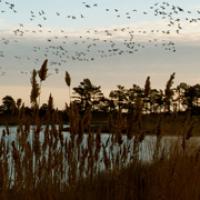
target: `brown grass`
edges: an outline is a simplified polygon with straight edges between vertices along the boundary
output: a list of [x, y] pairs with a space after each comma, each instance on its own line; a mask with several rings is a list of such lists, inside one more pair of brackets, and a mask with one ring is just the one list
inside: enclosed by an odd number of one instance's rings
[[[40, 88], [36, 79], [37, 73], [35, 69], [32, 75], [31, 84], [32, 82], [31, 101], [36, 110], [33, 116], [34, 126], [31, 126], [30, 120], [24, 119], [23, 106], [20, 109], [20, 116], [15, 135], [16, 139], [11, 142], [12, 134], [8, 126], [3, 130], [0, 142], [0, 199], [4, 200], [8, 199], [37, 200], [47, 199], [51, 200], [55, 199], [82, 200], [111, 200], [169, 200], [196, 200], [200, 199], [200, 152], [198, 148], [190, 148], [189, 144], [192, 134], [194, 124], [189, 116], [183, 120], [183, 125], [179, 131], [180, 141], [172, 146], [168, 152], [167, 147], [163, 149], [162, 144], [163, 133], [166, 128], [161, 117], [159, 119], [151, 131], [157, 138], [155, 147], [147, 149], [147, 153], [152, 153], [152, 158], [151, 162], [142, 162], [139, 156], [141, 145], [145, 138], [144, 126], [146, 126], [142, 114], [142, 103], [140, 98], [137, 99], [137, 108], [136, 112], [130, 114], [128, 119], [124, 119], [123, 115], [120, 110], [115, 116], [111, 115], [109, 119], [109, 127], [111, 134], [103, 142], [103, 135], [100, 129], [94, 131], [91, 127], [92, 116], [90, 107], [81, 115], [76, 103], [71, 102], [70, 106], [66, 106], [66, 111], [69, 118], [69, 133], [67, 137], [63, 130], [63, 122], [58, 114], [58, 110], [54, 109], [53, 96], [49, 96], [47, 116], [46, 124], [43, 126], [38, 116], [37, 108], [38, 104], [37, 100]], [[124, 140], [123, 130], [124, 126], [128, 128], [127, 136]], [[66, 82], [70, 87], [69, 77], [68, 73]], [[146, 88], [151, 87], [148, 82]], [[46, 63], [44, 72], [46, 73]]]

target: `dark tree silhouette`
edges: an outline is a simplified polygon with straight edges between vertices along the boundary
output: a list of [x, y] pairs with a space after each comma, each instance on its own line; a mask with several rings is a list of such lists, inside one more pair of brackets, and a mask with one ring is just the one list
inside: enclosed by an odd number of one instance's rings
[[2, 105], [4, 109], [5, 113], [12, 114], [16, 112], [17, 108], [16, 103], [12, 96], [8, 95], [4, 97], [3, 96], [2, 101], [3, 105]]
[[127, 91], [124, 86], [120, 85], [117, 85], [117, 89], [110, 92], [109, 96], [113, 102], [114, 102], [117, 107], [118, 105], [118, 110], [120, 110], [124, 108], [126, 108], [127, 96]]
[[196, 85], [188, 87], [186, 91], [185, 92], [184, 96], [185, 98], [185, 102], [187, 106], [187, 110], [193, 111], [195, 107], [198, 107], [199, 105], [198, 100], [199, 102], [200, 94], [200, 84], [196, 84]]
[[153, 112], [157, 113], [156, 112], [162, 113], [161, 112], [164, 105], [164, 101], [163, 94], [162, 90], [152, 89], [150, 95], [150, 110], [151, 114]]
[[39, 116], [42, 117], [43, 117], [47, 114], [48, 110], [48, 104], [47, 103], [43, 103], [40, 108], [39, 111]]
[[16, 105], [18, 109], [19, 110], [22, 105], [22, 99], [20, 98], [18, 98], [16, 104]]
[[80, 110], [83, 111], [84, 111], [89, 108], [95, 109], [98, 108], [98, 103], [99, 105], [100, 100], [103, 96], [103, 94], [101, 91], [100, 86], [96, 86], [91, 83], [90, 79], [84, 79], [80, 84], [78, 87], [74, 87], [73, 89], [75, 93], [75, 96], [73, 97], [75, 100], [75, 101], [79, 102], [80, 106]]
[[139, 97], [140, 99], [143, 98], [143, 89], [139, 86], [135, 84], [133, 84], [132, 88], [130, 88], [127, 92], [128, 106], [130, 109], [134, 109], [135, 105], [136, 107], [136, 102]]
[[187, 107], [187, 97], [185, 95], [186, 91], [188, 90], [190, 86], [187, 84], [183, 82], [181, 82], [178, 86], [177, 84], [176, 91], [177, 97], [176, 101], [178, 101], [178, 109], [179, 111], [187, 109], [184, 107]]

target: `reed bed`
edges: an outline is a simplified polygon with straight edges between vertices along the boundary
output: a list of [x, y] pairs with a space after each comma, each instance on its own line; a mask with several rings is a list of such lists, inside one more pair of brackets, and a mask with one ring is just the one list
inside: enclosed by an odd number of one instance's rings
[[[6, 125], [2, 132], [0, 142], [0, 199], [4, 200], [9, 199], [35, 200], [50, 199], [88, 200], [93, 199], [134, 200], [177, 199], [182, 200], [191, 199], [195, 200], [200, 198], [200, 149], [198, 145], [193, 146], [190, 142], [192, 138], [193, 123], [191, 121], [190, 115], [186, 116], [183, 127], [179, 132], [179, 136], [175, 142], [166, 144], [162, 142], [164, 138], [162, 117], [160, 117], [153, 131], [155, 140], [153, 146], [149, 145], [145, 150], [145, 154], [150, 155], [150, 159], [142, 159], [141, 148], [144, 147], [144, 142], [147, 137], [143, 130], [142, 111], [143, 104], [140, 98], [137, 99], [137, 108], [134, 112], [130, 112], [126, 120], [119, 109], [115, 116], [109, 115], [109, 134], [102, 134], [100, 126], [97, 130], [92, 128], [92, 115], [90, 107], [82, 113], [76, 103], [71, 102], [70, 97], [70, 106], [66, 105], [66, 113], [69, 119], [69, 127], [67, 133], [63, 131], [64, 123], [57, 110], [54, 108], [53, 97], [49, 96], [48, 106], [45, 124], [42, 123], [39, 116], [39, 110], [41, 83], [46, 79], [47, 67], [47, 59], [39, 70], [40, 84], [37, 83], [36, 77], [38, 72], [33, 70], [31, 82], [32, 86], [31, 97], [32, 106], [34, 111], [31, 120], [27, 119], [23, 106], [20, 107], [17, 126], [15, 133], [12, 133], [10, 127]], [[69, 73], [66, 72], [65, 80], [70, 92], [71, 79]], [[146, 88], [146, 95], [148, 95], [149, 79], [148, 79]], [[172, 80], [170, 80], [168, 86], [168, 90], [170, 90]], [[171, 92], [167, 90], [168, 99], [170, 99]], [[126, 134], [124, 134], [124, 125], [126, 128]]]
[[71, 132], [66, 134], [60, 130], [60, 126], [52, 124], [48, 124], [44, 126], [38, 124], [34, 126], [22, 125], [17, 128], [16, 137], [15, 139], [10, 140], [11, 133], [9, 128], [4, 129], [1, 137], [0, 146], [0, 199], [103, 199], [195, 199], [199, 199], [200, 191], [199, 193], [200, 178], [199, 174], [200, 166], [200, 147], [190, 145], [190, 138], [183, 137], [176, 140], [172, 145], [166, 144], [162, 144], [162, 136], [157, 134], [154, 145], [144, 150], [152, 154], [151, 160], [143, 160], [140, 156], [140, 149], [146, 137], [142, 140], [136, 137], [130, 138], [123, 136], [119, 142], [119, 135], [105, 136], [99, 133], [92, 133], [80, 135], [75, 135]]

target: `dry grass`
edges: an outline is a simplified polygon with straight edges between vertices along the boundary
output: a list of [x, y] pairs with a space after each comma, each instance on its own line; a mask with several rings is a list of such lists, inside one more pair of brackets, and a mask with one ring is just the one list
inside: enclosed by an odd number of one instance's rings
[[[32, 148], [29, 143], [24, 143], [25, 149], [20, 153], [15, 144], [16, 143], [12, 143], [12, 162], [14, 166], [13, 178], [8, 176], [9, 162], [4, 156], [5, 160], [1, 160], [0, 170], [1, 180], [0, 184], [1, 188], [0, 199], [52, 199], [68, 199], [72, 200], [91, 199], [103, 199], [107, 200], [112, 199], [120, 200], [124, 199], [129, 200], [133, 199], [137, 200], [144, 199], [150, 200], [159, 199], [178, 199], [182, 200], [199, 199], [200, 195], [199, 185], [200, 186], [200, 156], [197, 150], [190, 154], [185, 150], [176, 147], [172, 148], [167, 157], [156, 157], [151, 163], [146, 163], [139, 161], [130, 162], [126, 167], [119, 168], [117, 165], [112, 168], [108, 167], [102, 172], [95, 173], [95, 165], [96, 163], [95, 156], [91, 157], [90, 153], [86, 153], [89, 149], [84, 151], [85, 155], [81, 154], [79, 161], [75, 160], [74, 150], [72, 146], [66, 147], [68, 153], [65, 158], [61, 152], [52, 149], [48, 151], [50, 155], [45, 159], [43, 153], [46, 147], [44, 143], [40, 150], [40, 147], [36, 137]], [[62, 181], [65, 173], [70, 177], [67, 181]], [[84, 169], [84, 162], [89, 162], [89, 166]], [[82, 170], [77, 173], [78, 169], [77, 162]], [[99, 144], [99, 139], [97, 138], [96, 143]], [[82, 176], [84, 171], [87, 176]], [[104, 160], [108, 158], [104, 154]], [[68, 168], [64, 165], [67, 164]], [[22, 143], [23, 139], [21, 138]]]
[[[8, 199], [37, 200], [47, 199], [92, 200], [98, 199], [111, 200], [144, 200], [169, 200], [193, 200], [200, 199], [200, 158], [199, 149], [195, 148], [191, 151], [188, 142], [192, 136], [193, 124], [190, 117], [183, 120], [184, 125], [180, 130], [181, 142], [176, 144], [168, 151], [162, 148], [161, 143], [165, 126], [161, 117], [157, 122], [151, 132], [157, 137], [155, 147], [147, 149], [147, 153], [153, 153], [151, 162], [145, 162], [140, 159], [140, 151], [141, 145], [145, 138], [144, 125], [142, 114], [142, 102], [140, 98], [137, 99], [137, 108], [136, 112], [130, 114], [128, 119], [125, 120], [120, 110], [114, 118], [112, 114], [109, 119], [109, 127], [111, 134], [105, 139], [100, 129], [94, 131], [91, 127], [91, 119], [92, 121], [91, 109], [88, 109], [81, 115], [78, 106], [72, 102], [70, 106], [66, 106], [66, 111], [69, 118], [69, 135], [63, 132], [63, 122], [54, 106], [52, 96], [49, 97], [46, 124], [43, 126], [38, 116], [38, 100], [41, 89], [36, 79], [37, 73], [34, 69], [31, 81], [32, 82], [31, 101], [35, 111], [32, 120], [25, 120], [23, 106], [20, 110], [19, 122], [17, 126], [16, 137], [13, 141], [9, 140], [13, 137], [8, 126], [3, 130], [0, 142], [0, 199], [4, 200]], [[40, 70], [41, 81], [45, 80], [47, 69], [47, 60], [43, 65], [43, 74]], [[66, 71], [66, 82], [69, 87], [71, 83], [71, 78]], [[128, 129], [127, 136], [123, 136], [124, 125]], [[31, 125], [31, 121], [34, 121], [34, 126]], [[150, 87], [148, 82], [146, 89]]]

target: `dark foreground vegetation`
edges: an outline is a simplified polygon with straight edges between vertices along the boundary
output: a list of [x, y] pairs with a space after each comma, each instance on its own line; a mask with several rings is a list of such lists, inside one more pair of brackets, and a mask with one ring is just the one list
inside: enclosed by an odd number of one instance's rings
[[[155, 127], [157, 122], [161, 117], [163, 126], [167, 127], [165, 134], [176, 134], [187, 116], [190, 114], [194, 128], [193, 133], [198, 136], [199, 130], [197, 126], [200, 114], [200, 107], [199, 103], [200, 97], [200, 84], [190, 85], [182, 82], [175, 87], [174, 86], [175, 73], [172, 74], [167, 82], [164, 90], [151, 88], [150, 77], [147, 77], [143, 88], [135, 84], [130, 88], [128, 89], [121, 85], [117, 86], [116, 90], [111, 91], [109, 97], [105, 97], [101, 90], [101, 86], [96, 86], [87, 78], [80, 82], [80, 84], [71, 91], [71, 78], [68, 72], [65, 73], [65, 81], [68, 88], [68, 93], [66, 89], [66, 98], [70, 99], [69, 103], [65, 105], [65, 109], [61, 110], [47, 103], [40, 104], [41, 89], [43, 81], [45, 81], [48, 75], [47, 61], [46, 59], [40, 69], [41, 70], [33, 70], [31, 80], [32, 89], [31, 91], [30, 98], [31, 106], [29, 107], [24, 104], [22, 99], [14, 99], [10, 94], [2, 98], [2, 103], [0, 106], [0, 125], [16, 125], [20, 123], [24, 123], [35, 124], [36, 114], [38, 119], [43, 125], [49, 122], [49, 109], [51, 109], [51, 113], [54, 113], [54, 123], [58, 124], [61, 120], [64, 124], [70, 123], [70, 113], [73, 109], [79, 122], [78, 129], [84, 129], [81, 121], [84, 121], [85, 117], [89, 118], [91, 127], [96, 129], [101, 128], [101, 132], [113, 132], [112, 122], [119, 125], [119, 120], [122, 133], [126, 133], [137, 127], [141, 130], [142, 129], [148, 134], [152, 134], [152, 131]], [[50, 94], [49, 100], [53, 102], [53, 98]], [[138, 121], [143, 121], [142, 127]]]
[[34, 199], [38, 200], [49, 199], [61, 199], [80, 200], [84, 199], [91, 200], [99, 200], [103, 199], [108, 200], [112, 199], [119, 200], [125, 199], [126, 200], [139, 200], [143, 199], [148, 200], [163, 199], [177, 200], [175, 199], [184, 200], [198, 200], [200, 196], [199, 185], [200, 187], [200, 180], [199, 171], [200, 169], [199, 154], [195, 154], [192, 156], [187, 156], [187, 154], [177, 154], [177, 152], [172, 152], [169, 159], [156, 160], [152, 163], [146, 164], [138, 162], [130, 164], [128, 167], [120, 170], [115, 170], [109, 171], [99, 174], [92, 179], [87, 179], [79, 181], [69, 186], [65, 186], [62, 190], [59, 189], [59, 185], [55, 182], [51, 182], [47, 179], [46, 181], [42, 182], [36, 187], [33, 189], [27, 188], [27, 186], [20, 190], [15, 188], [10, 191], [7, 191], [2, 194], [1, 199], [19, 199], [30, 200]]
[[[63, 112], [54, 107], [53, 96], [49, 96], [48, 103], [40, 106], [40, 93], [42, 82], [47, 78], [47, 59], [39, 71], [33, 70], [31, 81], [32, 87], [30, 98], [31, 102], [31, 108], [25, 107], [20, 99], [16, 101], [10, 96], [3, 97], [3, 114], [1, 119], [4, 123], [4, 128], [1, 134], [0, 145], [0, 199], [4, 200], [9, 199], [35, 200], [50, 199], [88, 200], [103, 199], [123, 200], [164, 199], [195, 200], [200, 198], [200, 153], [199, 145], [193, 146], [190, 142], [192, 136], [199, 133], [199, 114], [194, 112], [198, 109], [199, 89], [198, 85], [193, 86], [183, 85], [176, 91], [172, 87], [175, 74], [172, 74], [166, 85], [165, 91], [151, 89], [149, 77], [147, 78], [144, 89], [134, 85], [132, 89], [127, 90], [120, 85], [116, 91], [112, 91], [109, 99], [103, 97], [99, 87], [92, 85], [89, 79], [84, 79], [77, 88], [74, 88], [75, 96], [70, 96], [70, 103]], [[156, 137], [155, 144], [146, 149], [144, 153], [152, 155], [149, 160], [141, 160], [141, 148], [148, 133]], [[178, 135], [177, 141], [170, 144], [163, 145], [162, 141], [167, 132]], [[14, 135], [9, 128], [11, 118], [17, 128]], [[70, 92], [71, 78], [66, 71], [65, 80]], [[68, 121], [69, 127], [66, 132], [64, 125]], [[101, 134], [105, 127], [109, 134]]]

